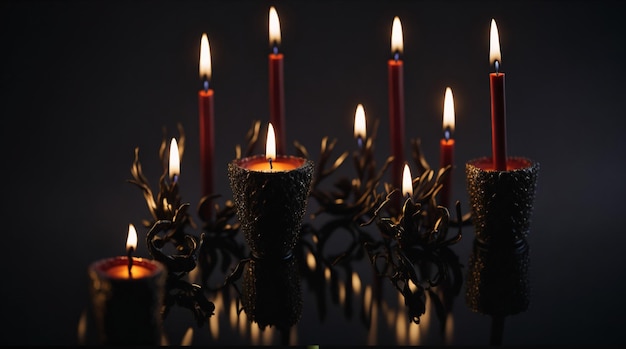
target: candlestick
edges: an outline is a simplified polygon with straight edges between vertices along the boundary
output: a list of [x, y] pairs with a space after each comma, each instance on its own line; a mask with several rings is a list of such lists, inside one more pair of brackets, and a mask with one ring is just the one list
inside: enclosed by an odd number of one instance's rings
[[[164, 265], [157, 261], [127, 256], [120, 256], [98, 260], [91, 264], [88, 269], [89, 281], [89, 292], [91, 296], [93, 310], [100, 340], [105, 345], [160, 345], [161, 333], [162, 318], [160, 313], [165, 294], [165, 284], [167, 273]], [[129, 225], [129, 237], [127, 241], [127, 248], [129, 255], [136, 245], [136, 231], [133, 239], [134, 226]]]
[[500, 71], [501, 59], [500, 45], [498, 32], [495, 20], [492, 19], [491, 23], [490, 42], [490, 64], [494, 64], [495, 72], [489, 73], [490, 83], [491, 109], [493, 166], [494, 170], [502, 171], [507, 169], [506, 129], [505, 81], [505, 74]]
[[228, 164], [228, 173], [234, 201], [239, 219], [247, 242], [253, 254], [259, 258], [283, 258], [290, 255], [299, 238], [302, 218], [305, 212], [313, 174], [313, 162], [304, 158], [281, 155], [275, 155], [277, 150], [270, 147], [276, 143], [270, 140], [272, 126], [268, 126], [268, 146], [265, 156], [253, 156], [234, 160]]
[[440, 197], [440, 204], [448, 209], [452, 184], [452, 169], [454, 166], [454, 147], [455, 141], [452, 137], [455, 126], [455, 116], [453, 96], [451, 88], [447, 87], [445, 92], [443, 114], [443, 128], [444, 136], [440, 142], [440, 169], [451, 165], [451, 169], [444, 180], [442, 188], [439, 195]]
[[403, 61], [401, 58], [403, 51], [403, 42], [402, 29], [400, 20], [397, 16], [393, 19], [391, 42], [391, 48], [392, 58], [388, 60], [388, 85], [389, 107], [390, 129], [391, 152], [394, 157], [391, 174], [392, 176], [392, 182], [395, 188], [401, 188], [401, 179], [404, 161], [404, 120], [405, 116], [404, 101], [403, 66]]
[[[199, 112], [199, 126], [200, 158], [202, 189], [202, 196], [207, 196], [213, 194], [214, 190], [214, 163], [214, 92], [209, 85], [212, 73], [210, 49], [207, 33], [203, 33], [201, 40], [199, 69], [200, 77], [203, 83], [203, 88], [198, 92]], [[211, 205], [204, 205], [210, 210]]]
[[284, 88], [283, 68], [284, 58], [283, 53], [279, 52], [279, 47], [281, 43], [281, 35], [280, 24], [277, 12], [274, 6], [271, 6], [269, 12], [269, 41], [271, 49], [269, 56], [269, 87], [270, 121], [276, 127], [278, 134], [276, 142], [278, 152], [282, 154], [286, 154], [286, 136], [285, 113]]

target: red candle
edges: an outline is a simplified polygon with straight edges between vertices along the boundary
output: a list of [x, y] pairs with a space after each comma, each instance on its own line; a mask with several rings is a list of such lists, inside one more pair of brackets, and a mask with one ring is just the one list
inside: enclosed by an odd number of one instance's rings
[[209, 82], [212, 74], [211, 65], [210, 47], [207, 35], [203, 33], [201, 41], [199, 69], [200, 77], [203, 82], [203, 88], [198, 92], [199, 108], [199, 127], [200, 157], [202, 188], [202, 196], [213, 194], [214, 168], [213, 164], [214, 154], [214, 94], [213, 89], [209, 88]]
[[285, 115], [284, 88], [283, 68], [284, 56], [278, 50], [281, 40], [280, 22], [275, 8], [272, 5], [269, 12], [269, 40], [272, 51], [269, 55], [269, 87], [270, 121], [275, 127], [277, 134], [276, 145], [279, 154], [286, 154], [286, 138]]
[[[454, 146], [455, 142], [452, 136], [455, 125], [455, 117], [453, 97], [452, 91], [450, 87], [447, 87], [445, 92], [443, 114], [443, 130], [444, 136], [441, 140], [440, 145], [440, 167], [444, 168], [450, 164], [453, 168], [454, 160]], [[452, 180], [451, 181], [452, 172], [450, 171], [443, 184], [443, 187], [440, 192], [440, 204], [445, 207], [449, 207], [449, 202], [451, 190]]]
[[401, 23], [397, 15], [393, 21], [391, 41], [391, 49], [393, 57], [388, 60], [388, 83], [389, 105], [390, 131], [391, 152], [394, 158], [392, 165], [392, 183], [394, 187], [400, 189], [401, 184], [404, 160], [404, 113], [405, 115], [404, 104], [403, 71], [403, 61], [399, 58], [403, 50], [403, 43]]
[[497, 27], [495, 22], [492, 18], [490, 37], [490, 64], [494, 64], [495, 72], [489, 73], [490, 83], [491, 109], [492, 133], [492, 144], [493, 164], [494, 170], [503, 171], [507, 169], [506, 163], [507, 159], [506, 138], [506, 119], [505, 96], [505, 74], [500, 72], [501, 56], [499, 38]]

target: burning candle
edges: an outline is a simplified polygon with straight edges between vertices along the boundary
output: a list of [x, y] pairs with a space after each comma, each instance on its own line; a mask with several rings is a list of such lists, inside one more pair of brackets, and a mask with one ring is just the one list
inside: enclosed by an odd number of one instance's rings
[[203, 33], [201, 40], [199, 66], [199, 73], [204, 87], [198, 92], [199, 108], [199, 126], [200, 158], [202, 189], [202, 196], [213, 194], [214, 168], [213, 164], [214, 154], [214, 92], [209, 85], [212, 73], [210, 48], [207, 34]]
[[269, 55], [269, 88], [270, 122], [275, 125], [278, 131], [277, 146], [279, 153], [285, 154], [286, 144], [285, 110], [283, 69], [284, 55], [278, 50], [281, 43], [281, 35], [280, 24], [277, 12], [274, 6], [271, 6], [269, 12], [269, 40], [271, 51]]
[[137, 244], [137, 238], [134, 226], [130, 223], [127, 241], [127, 256], [123, 256], [101, 259], [91, 264], [88, 269], [90, 283], [89, 287], [96, 324], [101, 342], [106, 345], [121, 344], [137, 344], [156, 345], [160, 344], [162, 317], [160, 313], [165, 293], [165, 284], [167, 273], [164, 265], [160, 262], [131, 256]]
[[233, 199], [245, 238], [254, 256], [258, 257], [281, 258], [291, 255], [292, 251], [300, 236], [301, 221], [306, 209], [313, 172], [313, 162], [304, 158], [276, 154], [275, 136], [271, 122], [268, 129], [265, 155], [258, 155], [234, 160], [228, 164], [228, 172], [230, 184], [233, 194]]
[[362, 104], [358, 104], [356, 110], [355, 114], [354, 129], [354, 137], [356, 138], [359, 149], [363, 148], [366, 137], [366, 122], [364, 108]]
[[491, 22], [490, 41], [490, 64], [493, 64], [495, 72], [489, 73], [490, 83], [491, 109], [492, 135], [493, 170], [502, 171], [507, 170], [506, 127], [505, 88], [505, 74], [500, 71], [501, 61], [501, 55], [498, 30], [494, 18]]
[[396, 16], [393, 21], [391, 40], [391, 48], [392, 58], [388, 60], [388, 84], [389, 106], [390, 130], [391, 151], [394, 158], [392, 165], [392, 183], [395, 188], [400, 188], [400, 184], [402, 169], [404, 162], [404, 120], [405, 116], [404, 103], [403, 64], [401, 57], [403, 50], [403, 37], [400, 19]]
[[[444, 136], [440, 142], [440, 167], [444, 168], [449, 165], [453, 166], [454, 162], [454, 146], [455, 142], [452, 136], [455, 126], [455, 115], [452, 89], [448, 86], [445, 91], [443, 113], [443, 132]], [[452, 172], [449, 172], [443, 184], [440, 194], [440, 204], [445, 207], [449, 207], [449, 198], [451, 191], [451, 184], [452, 186], [451, 176]]]
[[169, 168], [169, 174], [171, 183], [176, 183], [180, 175], [180, 155], [176, 139], [172, 137], [170, 144]]
[[408, 199], [412, 198], [413, 194], [413, 187], [412, 178], [411, 174], [410, 169], [407, 163], [405, 163], [404, 166], [402, 180], [402, 194], [404, 198], [408, 198]]
[[306, 159], [288, 156], [276, 156], [276, 138], [274, 129], [271, 123], [268, 126], [266, 145], [266, 152], [264, 156], [251, 157], [243, 159], [240, 163], [241, 167], [254, 171], [269, 172], [276, 172], [293, 170], [303, 165]]

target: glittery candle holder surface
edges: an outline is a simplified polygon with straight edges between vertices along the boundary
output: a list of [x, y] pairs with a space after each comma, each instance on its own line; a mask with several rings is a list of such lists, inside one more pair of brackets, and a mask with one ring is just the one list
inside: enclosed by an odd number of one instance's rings
[[493, 170], [492, 158], [487, 157], [467, 161], [465, 168], [472, 220], [475, 230], [476, 238], [486, 244], [515, 244], [518, 240], [526, 238], [529, 234], [539, 167], [538, 163], [526, 158], [518, 157], [508, 157], [507, 162], [507, 171], [501, 171]]
[[92, 301], [93, 311], [101, 344], [108, 345], [159, 345], [161, 340], [162, 326], [161, 309], [165, 294], [165, 285], [167, 274], [166, 268], [160, 262], [141, 258], [133, 258], [133, 278], [128, 277], [128, 257], [121, 256], [99, 260], [93, 263], [88, 267], [89, 283], [89, 290]]
[[260, 161], [266, 161], [263, 156], [255, 156], [246, 158], [234, 160], [228, 164], [228, 174], [238, 218], [247, 243], [253, 255], [259, 258], [282, 258], [291, 254], [299, 239], [302, 220], [306, 210], [308, 198], [311, 188], [314, 166], [312, 161], [302, 158], [287, 156], [277, 157], [276, 163], [287, 163], [293, 169], [273, 171], [252, 170], [248, 168]]

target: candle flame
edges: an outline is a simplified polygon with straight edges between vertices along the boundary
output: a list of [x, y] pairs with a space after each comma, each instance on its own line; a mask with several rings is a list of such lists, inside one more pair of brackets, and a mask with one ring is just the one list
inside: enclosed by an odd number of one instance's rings
[[271, 6], [269, 12], [269, 36], [270, 46], [277, 46], [281, 44], [281, 35], [280, 24], [277, 12], [274, 6]]
[[392, 28], [391, 43], [391, 50], [392, 54], [401, 53], [403, 52], [403, 37], [402, 28], [400, 20], [398, 16], [395, 16], [393, 22]]
[[455, 112], [454, 107], [453, 94], [451, 88], [447, 86], [445, 93], [444, 99], [443, 118], [443, 126], [444, 132], [449, 131], [451, 134], [454, 130], [455, 126]]
[[354, 134], [355, 138], [359, 138], [365, 139], [366, 135], [366, 124], [364, 108], [362, 104], [358, 104], [356, 110], [355, 115], [354, 130]]
[[170, 146], [169, 168], [169, 172], [170, 178], [175, 182], [180, 174], [180, 164], [179, 149], [175, 138], [172, 138]]
[[405, 163], [404, 167], [402, 185], [402, 192], [403, 196], [405, 196], [412, 197], [413, 193], [412, 179], [410, 170], [408, 164]]
[[490, 65], [496, 63], [497, 61], [499, 66], [501, 63], [501, 56], [500, 43], [498, 31], [495, 19], [492, 19], [491, 23], [490, 38]]
[[211, 79], [212, 71], [211, 59], [210, 48], [207, 34], [203, 32], [201, 40], [200, 52], [199, 65], [199, 74], [201, 79], [205, 79], [209, 80]]
[[275, 134], [273, 126], [270, 122], [268, 128], [266, 146], [266, 159], [270, 160], [274, 160], [276, 157], [276, 145]]
[[126, 246], [127, 251], [134, 250], [136, 249], [137, 243], [137, 235], [136, 230], [133, 224], [129, 224], [128, 234]]

